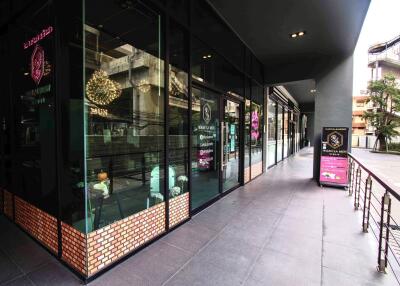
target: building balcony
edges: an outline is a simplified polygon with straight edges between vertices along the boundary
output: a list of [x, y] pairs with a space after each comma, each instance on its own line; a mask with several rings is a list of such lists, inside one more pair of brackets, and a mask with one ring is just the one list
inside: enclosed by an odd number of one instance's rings
[[[376, 272], [377, 261], [376, 254], [378, 247], [372, 233], [363, 233], [361, 229], [361, 211], [354, 211], [353, 199], [344, 190], [332, 188], [321, 188], [311, 179], [313, 156], [312, 149], [306, 149], [270, 170], [256, 180], [233, 192], [193, 217], [191, 221], [173, 231], [148, 247], [118, 265], [93, 281], [90, 285], [280, 285], [398, 285], [391, 271], [385, 274]], [[0, 285], [75, 285], [81, 285], [81, 281], [4, 217], [0, 215], [0, 223], [2, 230], [0, 234]]]
[[353, 128], [365, 128], [366, 126], [366, 124], [364, 123], [357, 122], [353, 122], [352, 125]]

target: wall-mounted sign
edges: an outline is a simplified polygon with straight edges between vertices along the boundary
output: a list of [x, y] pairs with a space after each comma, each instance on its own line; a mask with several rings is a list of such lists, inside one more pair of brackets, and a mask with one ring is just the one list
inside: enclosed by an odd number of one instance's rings
[[348, 150], [348, 128], [344, 127], [324, 127], [322, 133], [321, 153], [320, 170], [320, 184], [324, 185], [343, 186], [347, 186], [348, 182], [348, 156], [347, 158]]
[[251, 132], [251, 136], [253, 140], [258, 140], [259, 136], [260, 136], [259, 131], [259, 116], [257, 111], [253, 111], [251, 114], [251, 125], [252, 129]]
[[198, 127], [198, 136], [199, 148], [197, 156], [198, 156], [198, 168], [203, 171], [209, 170], [213, 168], [214, 162], [214, 154], [216, 134], [216, 129], [213, 124], [213, 116], [211, 107], [210, 103], [213, 104], [213, 101], [208, 102], [207, 100], [201, 99], [200, 106], [201, 104], [201, 115], [202, 119]]
[[31, 58], [31, 76], [34, 81], [38, 86], [44, 74], [44, 69], [45, 57], [44, 50], [40, 45], [36, 45], [32, 53]]
[[28, 49], [29, 47], [34, 45], [52, 33], [54, 29], [52, 28], [54, 27], [50, 26], [42, 30], [42, 32], [35, 36], [34, 37], [23, 44], [24, 49]]

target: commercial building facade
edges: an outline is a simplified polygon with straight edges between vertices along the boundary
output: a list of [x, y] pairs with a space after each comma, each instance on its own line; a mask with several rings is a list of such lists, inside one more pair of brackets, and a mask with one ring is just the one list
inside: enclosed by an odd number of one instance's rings
[[264, 66], [206, 1], [92, 1], [43, 1], [22, 5], [3, 26], [0, 39], [2, 63], [7, 67], [1, 73], [2, 91], [0, 146], [0, 210], [83, 278], [91, 278], [185, 222], [194, 214], [229, 192], [261, 175], [267, 168], [300, 150], [304, 136], [306, 117], [300, 113], [300, 107], [278, 88], [265, 85]]

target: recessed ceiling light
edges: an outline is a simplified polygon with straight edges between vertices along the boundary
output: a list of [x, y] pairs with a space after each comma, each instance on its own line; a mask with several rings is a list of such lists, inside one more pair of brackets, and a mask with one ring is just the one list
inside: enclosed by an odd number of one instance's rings
[[294, 33], [290, 34], [290, 37], [293, 38], [301, 37], [305, 35], [306, 33], [306, 31], [301, 31]]

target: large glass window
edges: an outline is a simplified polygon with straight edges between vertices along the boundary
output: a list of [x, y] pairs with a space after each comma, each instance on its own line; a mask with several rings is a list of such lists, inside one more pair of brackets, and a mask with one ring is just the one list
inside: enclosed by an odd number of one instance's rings
[[92, 0], [86, 0], [86, 24], [84, 29], [85, 49], [85, 110], [86, 120], [85, 129], [86, 151], [87, 216], [88, 222], [87, 231], [94, 230], [150, 207], [164, 201], [164, 82], [163, 78], [164, 70], [161, 46], [161, 19], [159, 14], [139, 4], [129, 6], [112, 1], [99, 2]]
[[170, 32], [170, 38], [169, 42], [170, 46], [169, 89], [169, 135], [168, 139], [169, 149], [169, 197], [173, 198], [188, 191], [188, 161], [189, 157], [188, 150], [188, 140], [189, 136], [188, 115], [189, 102], [188, 93], [188, 73], [187, 75], [188, 65], [187, 38], [185, 32], [171, 21]]
[[192, 74], [194, 79], [214, 86], [221, 90], [222, 92], [230, 94], [236, 97], [243, 94], [243, 75], [232, 65], [222, 57], [211, 49], [198, 39], [194, 38], [192, 40]]
[[10, 27], [10, 50], [12, 62], [9, 67], [11, 75], [11, 104], [14, 117], [13, 135], [15, 135], [13, 146], [15, 156], [13, 160], [13, 187], [9, 190], [53, 216], [57, 216], [57, 195], [56, 150], [55, 114], [56, 108], [55, 104], [54, 57], [54, 27], [51, 4], [47, 3], [40, 8], [32, 6], [27, 14], [14, 22]]
[[244, 181], [245, 183], [249, 181], [250, 179], [250, 164], [251, 138], [250, 134], [251, 130], [251, 99], [250, 101], [251, 95], [251, 88], [250, 84], [248, 80], [246, 80], [246, 86], [245, 91], [246, 95], [245, 106], [245, 112], [244, 117], [245, 119], [244, 132]]
[[277, 124], [277, 162], [281, 161], [283, 158], [283, 152], [282, 154], [283, 148], [283, 109], [281, 105], [278, 105]]
[[288, 119], [289, 114], [290, 114], [288, 110], [285, 109], [284, 112], [283, 130], [283, 139], [284, 141], [283, 146], [284, 144], [283, 155], [285, 159], [288, 155], [289, 145], [289, 117]]
[[193, 88], [192, 97], [192, 188], [191, 192], [192, 208], [194, 210], [219, 195], [219, 171], [220, 163], [218, 159], [219, 153], [218, 149], [219, 143], [219, 121], [218, 117], [219, 107], [219, 95], [204, 89]]
[[268, 161], [268, 166], [273, 166], [276, 162], [276, 150], [277, 144], [276, 137], [277, 133], [276, 126], [276, 102], [275, 102], [270, 99], [268, 103], [268, 134], [267, 138], [268, 142], [267, 141]]
[[263, 90], [262, 86], [253, 81], [252, 90], [251, 115], [251, 135], [250, 133], [251, 141], [251, 177], [254, 178], [262, 173], [262, 168], [263, 154], [262, 150], [263, 142], [263, 96]]

